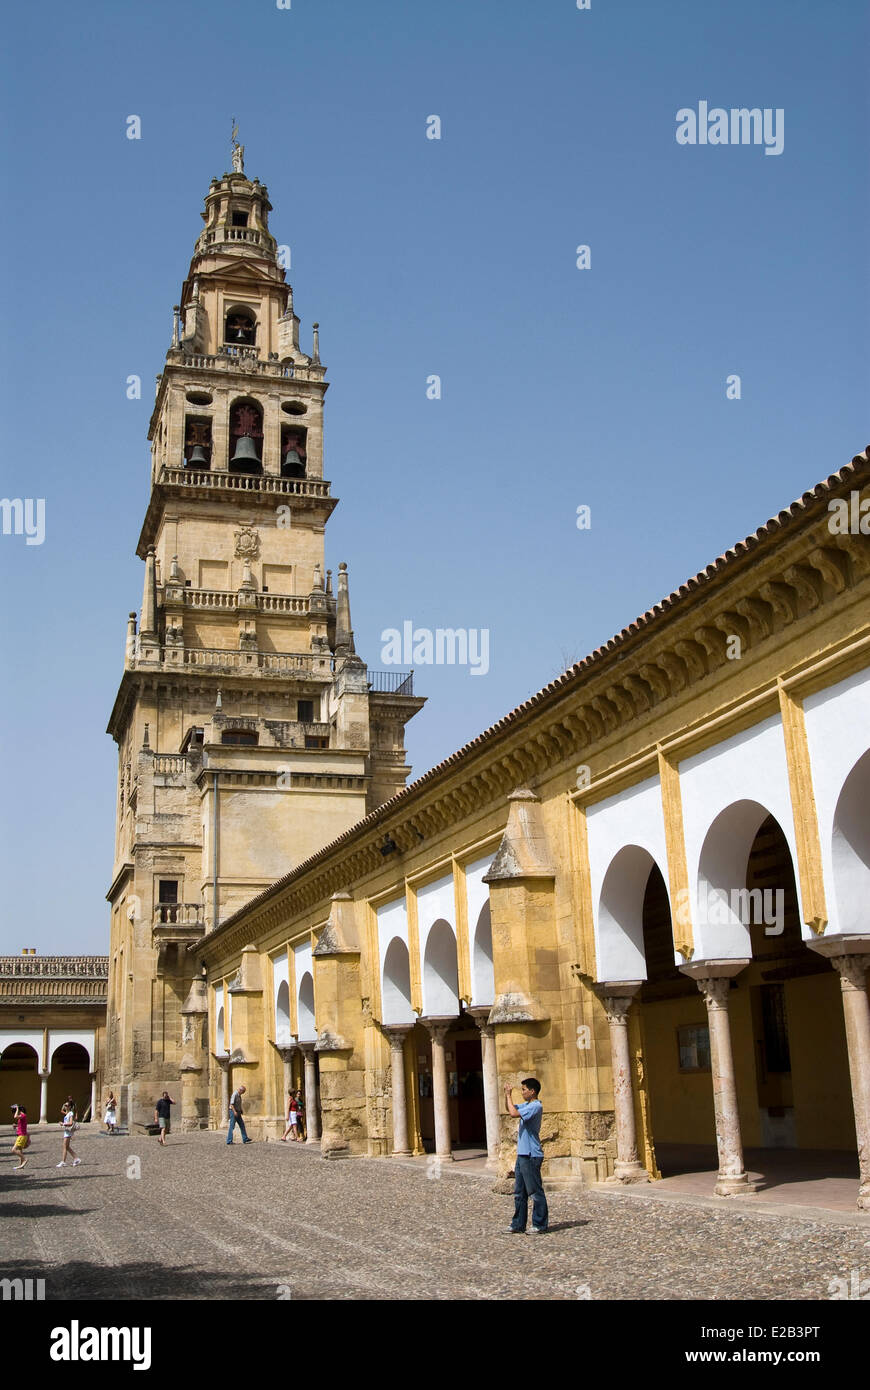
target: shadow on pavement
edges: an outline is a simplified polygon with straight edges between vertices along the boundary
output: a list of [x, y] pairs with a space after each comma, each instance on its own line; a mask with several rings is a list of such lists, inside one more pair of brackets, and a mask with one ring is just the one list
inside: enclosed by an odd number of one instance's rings
[[24, 1278], [45, 1278], [45, 1300], [64, 1303], [117, 1300], [248, 1300], [267, 1301], [289, 1296], [280, 1292], [291, 1288], [291, 1276], [282, 1284], [278, 1277], [260, 1280], [255, 1276], [243, 1277], [231, 1271], [207, 1271], [195, 1265], [168, 1268], [156, 1262], [122, 1263], [110, 1267], [82, 1261], [48, 1265], [40, 1261], [8, 1260], [2, 1267], [6, 1279]]

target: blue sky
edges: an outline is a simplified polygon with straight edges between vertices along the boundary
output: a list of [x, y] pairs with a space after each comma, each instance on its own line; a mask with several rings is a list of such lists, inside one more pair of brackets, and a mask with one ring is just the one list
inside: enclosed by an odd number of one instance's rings
[[[579, 12], [573, 0], [448, 0], [435, 6], [386, 0], [273, 1], [63, 5], [51, 2], [10, 12], [5, 21], [2, 391], [6, 423], [0, 496], [46, 498], [45, 544], [0, 535], [3, 922], [0, 950], [106, 950], [116, 776], [115, 747], [104, 731], [120, 677], [126, 614], [141, 603], [142, 565], [133, 554], [148, 496], [147, 420], [209, 179], [229, 167], [230, 117], [239, 119], [248, 173], [269, 184], [274, 235], [293, 249], [291, 275], [304, 346], [317, 319], [328, 380], [325, 470], [341, 503], [327, 529], [327, 564], [348, 561], [358, 651], [379, 670], [382, 631], [403, 625], [489, 629], [490, 672], [477, 678], [461, 667], [419, 667], [416, 686], [430, 701], [409, 727], [409, 758], [419, 774], [481, 731], [867, 444], [868, 9], [863, 0], [607, 3]], [[675, 113], [699, 104], [784, 110], [784, 152], [771, 157], [759, 146], [678, 146]], [[740, 374], [741, 400], [726, 400], [726, 377]], [[141, 375], [142, 400], [126, 400], [125, 381]], [[126, 117], [141, 117], [142, 140], [126, 139]], [[426, 399], [426, 378], [441, 376], [442, 399]], [[577, 245], [591, 247], [591, 269], [576, 269]], [[592, 528], [577, 530], [578, 505], [591, 506]], [[442, 119], [441, 140], [425, 138], [431, 114]]]

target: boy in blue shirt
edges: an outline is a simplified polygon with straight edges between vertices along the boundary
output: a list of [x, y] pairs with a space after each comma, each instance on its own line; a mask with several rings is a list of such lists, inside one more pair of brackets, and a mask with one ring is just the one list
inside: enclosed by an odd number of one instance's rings
[[540, 1082], [534, 1078], [527, 1078], [520, 1083], [523, 1101], [518, 1107], [510, 1100], [513, 1088], [509, 1083], [504, 1086], [506, 1104], [509, 1115], [520, 1120], [515, 1171], [515, 1213], [509, 1231], [513, 1233], [525, 1233], [528, 1217], [528, 1201], [531, 1196], [533, 1204], [531, 1233], [545, 1233], [548, 1228], [548, 1207], [540, 1176], [543, 1153], [539, 1137], [542, 1114], [542, 1105], [538, 1098], [541, 1087]]

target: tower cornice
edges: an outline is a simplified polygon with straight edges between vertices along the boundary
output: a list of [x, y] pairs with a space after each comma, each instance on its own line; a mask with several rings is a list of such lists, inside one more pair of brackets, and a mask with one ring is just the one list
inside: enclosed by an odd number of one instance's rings
[[266, 475], [250, 475], [225, 472], [199, 472], [183, 468], [163, 468], [153, 486], [135, 553], [145, 560], [149, 546], [154, 545], [163, 512], [167, 504], [173, 500], [193, 498], [214, 505], [225, 505], [234, 509], [232, 520], [238, 521], [240, 504], [252, 507], [287, 505], [294, 511], [312, 511], [314, 525], [324, 525], [340, 500], [330, 495], [330, 481], [322, 479], [290, 479]]

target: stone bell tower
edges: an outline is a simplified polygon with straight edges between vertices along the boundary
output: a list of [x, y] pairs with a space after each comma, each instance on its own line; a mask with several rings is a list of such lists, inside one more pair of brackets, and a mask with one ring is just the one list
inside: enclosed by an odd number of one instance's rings
[[[120, 1091], [126, 1120], [150, 1119], [155, 1093], [178, 1082], [185, 1053], [183, 1029], [199, 1028], [196, 942], [206, 931], [401, 789], [408, 775], [403, 727], [424, 702], [413, 694], [411, 674], [370, 672], [354, 648], [346, 564], [339, 565], [336, 586], [324, 564], [324, 529], [336, 504], [323, 471], [323, 420], [326, 383], [315, 323], [311, 355], [302, 352], [293, 298], [270, 226], [267, 187], [244, 173], [243, 148], [234, 142], [232, 171], [212, 180], [205, 199], [204, 224], [185, 280], [150, 423], [152, 489], [136, 552], [144, 562], [144, 590], [140, 618], [129, 617], [123, 675], [108, 727], [119, 748], [114, 873], [108, 896], [111, 908], [106, 1085]], [[206, 1117], [184, 1115], [186, 1125]]]

